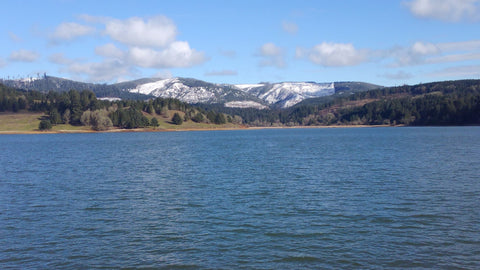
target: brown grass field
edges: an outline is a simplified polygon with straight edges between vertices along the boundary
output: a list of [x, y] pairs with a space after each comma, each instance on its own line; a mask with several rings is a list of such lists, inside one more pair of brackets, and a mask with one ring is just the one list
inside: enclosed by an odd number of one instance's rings
[[[44, 115], [43, 113], [34, 113], [22, 112], [20, 113], [0, 113], [0, 134], [18, 134], [41, 133], [77, 133], [94, 132], [90, 127], [84, 126], [75, 126], [64, 124], [53, 126], [50, 131], [39, 131], [38, 127], [41, 120]], [[151, 115], [145, 114], [150, 120], [153, 116], [157, 118], [159, 122], [159, 127], [153, 128], [152, 127], [129, 130], [113, 128], [106, 132], [125, 132], [130, 131], [134, 132], [145, 131], [177, 131], [200, 130], [213, 130], [236, 129], [241, 129], [246, 127], [230, 123], [222, 125], [218, 125], [203, 123], [197, 123], [190, 121], [185, 122], [181, 125], [175, 125], [170, 122], [170, 118], [166, 118], [159, 115]], [[168, 115], [172, 115], [177, 111], [172, 111]]]
[[[38, 130], [39, 123], [44, 115], [43, 113], [34, 113], [23, 112], [19, 113], [0, 113], [0, 134], [27, 134], [50, 133], [84, 133], [97, 132], [86, 126], [75, 126], [64, 124], [57, 125], [48, 131], [42, 131]], [[157, 117], [160, 126], [153, 128], [153, 127], [133, 129], [125, 129], [113, 128], [104, 132], [154, 132], [177, 131], [195, 131], [218, 130], [256, 129], [272, 129], [295, 128], [342, 128], [365, 127], [373, 127], [366, 125], [355, 125], [309, 126], [275, 127], [251, 127], [230, 123], [219, 125], [204, 123], [196, 123], [192, 121], [185, 122], [181, 125], [175, 125], [170, 122], [171, 117], [165, 117], [158, 115], [151, 115], [144, 113], [148, 118]], [[176, 111], [170, 111], [169, 116], [173, 115]], [[379, 125], [383, 126], [387, 125]]]

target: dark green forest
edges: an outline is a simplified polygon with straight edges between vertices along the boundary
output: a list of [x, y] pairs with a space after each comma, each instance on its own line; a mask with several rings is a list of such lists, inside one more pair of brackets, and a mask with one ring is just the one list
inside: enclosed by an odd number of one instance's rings
[[347, 94], [343, 93], [330, 96], [306, 100], [290, 108], [266, 110], [225, 108], [222, 104], [210, 105], [201, 105], [205, 109], [212, 109], [232, 115], [240, 116], [245, 124], [259, 126], [330, 125], [472, 125], [480, 125], [480, 80], [459, 80], [453, 81], [436, 82], [409, 86], [389, 87], [366, 91]]
[[98, 100], [93, 92], [88, 90], [80, 91], [72, 90], [60, 92], [41, 92], [15, 89], [0, 84], [0, 112], [17, 112], [21, 111], [44, 112], [48, 117], [50, 124], [68, 123], [74, 125], [91, 125], [93, 129], [101, 130], [113, 126], [126, 129], [159, 125], [158, 121], [146, 118], [145, 114], [153, 114], [167, 116], [169, 109], [183, 112], [183, 118], [177, 113], [171, 123], [180, 125], [185, 121], [202, 122], [220, 124], [231, 122], [253, 126], [293, 126], [297, 125], [310, 126], [339, 125], [480, 125], [480, 80], [460, 80], [382, 88], [352, 93], [340, 93], [330, 96], [306, 100], [290, 108], [284, 109], [252, 109], [228, 108], [221, 104], [188, 104], [175, 99], [158, 98], [147, 100], [136, 100], [106, 101]]
[[96, 130], [103, 130], [113, 127], [129, 129], [135, 128], [152, 127], [158, 126], [158, 120], [155, 118], [149, 119], [145, 114], [156, 114], [165, 117], [169, 117], [168, 111], [173, 110], [183, 112], [183, 117], [180, 121], [172, 119], [172, 123], [179, 125], [185, 121], [189, 121], [221, 124], [225, 124], [227, 119], [233, 119], [230, 117], [225, 118], [223, 114], [210, 110], [200, 109], [175, 99], [167, 98], [158, 98], [147, 100], [124, 100], [116, 101], [98, 100], [93, 92], [89, 90], [78, 91], [72, 90], [61, 92], [50, 91], [46, 93], [35, 91], [20, 90], [0, 84], [0, 112], [41, 112], [46, 114], [47, 116], [41, 124], [39, 128], [60, 124], [82, 125], [89, 126]]

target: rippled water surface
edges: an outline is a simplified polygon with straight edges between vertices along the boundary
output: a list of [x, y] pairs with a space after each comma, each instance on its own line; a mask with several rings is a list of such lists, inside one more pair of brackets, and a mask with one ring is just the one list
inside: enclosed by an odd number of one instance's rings
[[240, 269], [289, 269], [310, 268], [333, 269], [408, 269], [423, 268], [446, 269], [480, 269], [480, 127], [475, 127], [427, 128], [304, 129], [102, 134], [0, 135], [0, 268], [71, 269], [113, 268]]

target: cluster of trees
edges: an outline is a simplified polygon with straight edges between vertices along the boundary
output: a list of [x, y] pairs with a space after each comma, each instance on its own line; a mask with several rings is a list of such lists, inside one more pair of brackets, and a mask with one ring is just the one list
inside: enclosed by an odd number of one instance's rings
[[459, 125], [480, 124], [480, 91], [461, 90], [454, 93], [449, 93], [445, 94], [439, 93], [432, 93], [417, 97], [409, 97], [393, 99], [384, 99], [366, 104], [364, 106], [351, 109], [342, 110], [339, 114], [339, 121], [348, 123], [353, 122], [364, 124], [393, 124], [416, 125]]
[[[318, 110], [306, 117], [312, 124], [330, 124], [334, 123], [349, 124], [364, 124], [373, 125], [384, 124], [395, 125], [399, 124], [408, 125], [463, 125], [480, 124], [480, 80], [462, 80], [460, 81], [448, 81], [408, 86], [392, 87], [357, 93], [353, 95], [340, 98], [318, 106]], [[365, 104], [361, 106], [343, 106], [354, 103]], [[307, 104], [306, 108], [313, 108]]]
[[[47, 93], [32, 91], [19, 90], [0, 84], [0, 112], [15, 112], [22, 111], [43, 112], [48, 116], [40, 124], [39, 129], [50, 129], [52, 125], [65, 124], [90, 126], [95, 130], [104, 130], [114, 127], [129, 129], [159, 126], [159, 121], [154, 115], [159, 115], [164, 118], [170, 119], [173, 124], [180, 125], [186, 121], [225, 124], [228, 119], [232, 119], [229, 115], [226, 119], [225, 114], [194, 107], [188, 104], [172, 98], [157, 98], [146, 101], [140, 100], [126, 100], [114, 101], [98, 100], [92, 91], [88, 90], [81, 91], [71, 90], [67, 92], [57, 92], [51, 91]], [[171, 117], [168, 112], [173, 110], [178, 112]]]
[[348, 94], [339, 94], [307, 100], [290, 108], [284, 109], [261, 110], [251, 109], [223, 108], [220, 104], [207, 106], [204, 108], [211, 108], [232, 115], [240, 116], [244, 123], [257, 126], [312, 125], [335, 125], [339, 124], [354, 125], [363, 124], [372, 125], [387, 124], [394, 125], [398, 124], [411, 125], [459, 125], [480, 124], [480, 80], [460, 80], [452, 81], [438, 82], [408, 86], [390, 87]]
[[18, 91], [14, 89], [1, 84], [0, 85], [0, 112], [9, 111], [13, 112], [17, 112], [20, 110], [25, 110], [27, 107], [27, 97]]
[[17, 89], [32, 90], [43, 92], [47, 92], [52, 90], [56, 92], [67, 92], [71, 89], [91, 89], [97, 96], [106, 97], [112, 96], [119, 97], [123, 99], [138, 100], [144, 100], [153, 97], [145, 95], [121, 90], [125, 83], [109, 85], [103, 84], [84, 83], [56, 77], [48, 76], [45, 74], [37, 74], [37, 76], [29, 78], [28, 80], [0, 80], [0, 83]]
[[[461, 80], [440, 82], [407, 86], [391, 87], [353, 93], [341, 93], [331, 96], [307, 100], [293, 107], [285, 109], [269, 109], [261, 110], [255, 109], [227, 108], [220, 104], [208, 105], [204, 104], [190, 105], [175, 99], [156, 98], [145, 101], [139, 100], [104, 101], [98, 100], [92, 91], [75, 91], [42, 93], [34, 91], [24, 91], [0, 85], [0, 112], [5, 111], [17, 112], [22, 110], [45, 112], [48, 116], [48, 123], [43, 123], [42, 127], [49, 128], [49, 126], [63, 123], [75, 125], [88, 125], [97, 130], [104, 130], [113, 126], [121, 128], [156, 127], [159, 123], [153, 115], [158, 115], [166, 119], [170, 119], [173, 124], [180, 125], [187, 121], [221, 124], [229, 122], [259, 126], [312, 125], [362, 124], [375, 125], [381, 124], [428, 125], [459, 125], [480, 124], [480, 80]], [[168, 114], [173, 110], [173, 116]]]
[[441, 82], [409, 86], [391, 87], [355, 93], [348, 95], [343, 94], [307, 100], [293, 107], [285, 109], [260, 110], [254, 109], [226, 108], [219, 104], [202, 106], [207, 109], [211, 109], [239, 117], [245, 124], [257, 126], [314, 125], [334, 125], [341, 124], [352, 125], [359, 124], [376, 125], [380, 124], [429, 125], [457, 125], [480, 124], [479, 114], [480, 80], [467, 80], [463, 81]]

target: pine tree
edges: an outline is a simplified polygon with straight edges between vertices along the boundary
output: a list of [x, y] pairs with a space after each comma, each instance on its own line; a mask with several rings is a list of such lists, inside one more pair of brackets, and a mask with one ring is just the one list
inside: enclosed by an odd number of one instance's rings
[[177, 113], [176, 112], [172, 118], [172, 123], [176, 125], [181, 125], [183, 122], [183, 120], [181, 116]]

